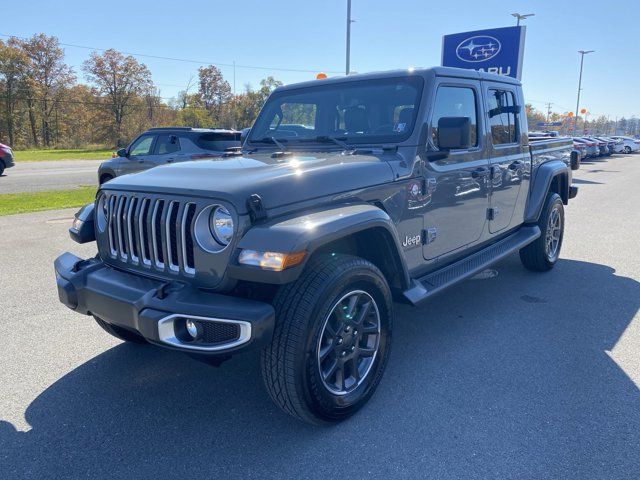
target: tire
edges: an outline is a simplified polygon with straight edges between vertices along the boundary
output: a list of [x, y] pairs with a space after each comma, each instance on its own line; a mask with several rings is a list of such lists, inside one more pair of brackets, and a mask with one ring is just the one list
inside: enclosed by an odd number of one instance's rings
[[100, 177], [100, 185], [101, 185], [113, 179], [114, 178], [112, 175], [108, 174], [105, 174]]
[[625, 145], [624, 148], [624, 153], [626, 154], [630, 154], [631, 152], [631, 148], [627, 145]]
[[3, 162], [0, 158], [0, 176], [2, 176], [4, 172], [5, 168], [4, 160]]
[[111, 335], [121, 340], [133, 343], [140, 344], [147, 344], [148, 342], [140, 335], [134, 332], [130, 331], [118, 326], [110, 324], [106, 322], [100, 318], [94, 315], [94, 319], [101, 328]]
[[378, 268], [362, 258], [344, 255], [313, 258], [298, 280], [281, 287], [274, 299], [276, 321], [272, 343], [261, 352], [262, 375], [270, 397], [283, 411], [302, 421], [314, 424], [334, 423], [346, 419], [360, 409], [373, 394], [383, 375], [390, 350], [393, 315], [393, 304], [388, 284]]
[[520, 250], [520, 258], [524, 266], [529, 270], [542, 272], [550, 270], [554, 267], [558, 260], [562, 244], [564, 229], [564, 207], [560, 196], [556, 193], [550, 192], [547, 196], [544, 207], [537, 224], [541, 231], [540, 237], [535, 241]]

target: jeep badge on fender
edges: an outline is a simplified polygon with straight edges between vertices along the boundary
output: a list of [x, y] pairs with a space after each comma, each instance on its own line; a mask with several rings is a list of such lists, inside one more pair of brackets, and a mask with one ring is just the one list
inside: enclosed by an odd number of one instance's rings
[[[121, 175], [101, 185], [94, 203], [80, 210], [69, 233], [78, 243], [96, 241], [97, 255], [85, 260], [66, 252], [54, 262], [59, 299], [69, 308], [92, 317], [107, 332], [120, 339], [180, 351], [215, 364], [251, 349], [261, 349], [261, 373], [271, 398], [285, 413], [315, 424], [344, 420], [366, 404], [381, 380], [390, 354], [395, 297], [415, 305], [517, 251], [525, 267], [537, 271], [551, 270], [560, 256], [565, 222], [564, 205], [578, 193], [571, 180], [571, 139], [557, 138], [528, 141], [524, 99], [520, 83], [512, 78], [462, 69], [439, 67], [350, 76], [279, 87], [269, 96], [240, 151], [223, 157], [165, 165], [133, 175]], [[477, 38], [459, 49], [472, 55], [480, 41], [489, 48], [490, 38]], [[499, 206], [499, 215], [487, 216]]]

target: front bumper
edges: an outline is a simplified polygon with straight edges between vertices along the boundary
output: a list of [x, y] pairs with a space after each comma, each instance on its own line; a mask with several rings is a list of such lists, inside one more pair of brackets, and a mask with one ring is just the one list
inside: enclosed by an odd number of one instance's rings
[[4, 152], [0, 152], [0, 159], [3, 161], [5, 168], [10, 168], [14, 166], [13, 155], [12, 153]]
[[[56, 279], [60, 301], [72, 310], [87, 315], [94, 315], [109, 323], [138, 333], [151, 343], [168, 348], [198, 355], [227, 357], [231, 354], [265, 345], [271, 340], [275, 318], [274, 308], [266, 303], [203, 291], [180, 282], [166, 282], [118, 270], [105, 264], [98, 258], [83, 260], [70, 253], [65, 253], [55, 260]], [[211, 324], [238, 324], [239, 337], [231, 341], [212, 344], [199, 344], [187, 342], [178, 333], [174, 334], [174, 322], [192, 319]]]

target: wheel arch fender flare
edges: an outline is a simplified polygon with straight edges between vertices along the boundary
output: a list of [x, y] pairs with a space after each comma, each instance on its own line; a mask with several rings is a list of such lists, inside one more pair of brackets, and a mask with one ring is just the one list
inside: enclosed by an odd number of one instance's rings
[[[358, 203], [328, 207], [308, 213], [292, 215], [258, 224], [249, 229], [238, 243], [238, 253], [243, 249], [288, 253], [307, 252], [304, 261], [299, 265], [280, 272], [269, 271], [237, 264], [237, 255], [235, 265], [229, 265], [229, 273], [231, 277], [245, 280], [279, 284], [288, 283], [297, 279], [309, 259], [320, 249], [340, 240], [358, 235], [382, 235], [384, 241], [380, 247], [385, 250], [380, 254], [387, 255], [400, 288], [407, 288], [410, 282], [410, 278], [396, 228], [392, 220], [386, 212], [377, 206], [366, 203]], [[380, 268], [386, 276], [385, 268]], [[377, 241], [372, 236], [370, 241]]]
[[526, 206], [524, 219], [525, 223], [533, 223], [537, 222], [544, 206], [545, 200], [549, 191], [554, 191], [560, 195], [565, 206], [570, 198], [569, 192], [571, 184], [571, 174], [569, 168], [566, 163], [557, 160], [544, 163], [537, 168], [531, 184], [529, 197]]

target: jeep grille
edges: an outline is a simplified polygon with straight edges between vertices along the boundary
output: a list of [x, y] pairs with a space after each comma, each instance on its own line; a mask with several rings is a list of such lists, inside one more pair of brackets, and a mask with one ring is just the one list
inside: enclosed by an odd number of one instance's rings
[[107, 223], [106, 230], [108, 238], [109, 252], [111, 257], [125, 263], [135, 265], [143, 265], [158, 271], [181, 273], [189, 275], [195, 275], [194, 255], [193, 224], [197, 207], [195, 203], [163, 198], [153, 198], [135, 194], [113, 193], [106, 198], [107, 212]]

